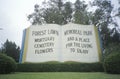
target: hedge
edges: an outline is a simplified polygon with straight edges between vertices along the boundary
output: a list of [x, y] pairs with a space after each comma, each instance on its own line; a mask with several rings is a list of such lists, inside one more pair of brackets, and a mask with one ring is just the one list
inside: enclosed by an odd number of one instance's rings
[[25, 63], [21, 64], [16, 64], [18, 65], [17, 72], [103, 72], [104, 70], [102, 64], [103, 63]]
[[104, 63], [104, 68], [105, 72], [115, 74], [120, 74], [120, 53], [113, 53], [109, 55], [105, 58]]
[[0, 53], [0, 74], [7, 74], [15, 71], [17, 66], [15, 60], [12, 58], [4, 54]]

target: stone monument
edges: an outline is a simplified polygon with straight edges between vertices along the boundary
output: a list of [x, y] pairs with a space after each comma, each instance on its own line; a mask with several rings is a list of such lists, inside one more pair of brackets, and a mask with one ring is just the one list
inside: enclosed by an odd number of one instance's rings
[[101, 58], [101, 45], [99, 36], [97, 28], [93, 25], [84, 25], [69, 23], [70, 24], [63, 25], [51, 24], [37, 25], [35, 26], [33, 25], [29, 27], [23, 31], [23, 37], [21, 49], [20, 56], [20, 63], [29, 62], [35, 63], [53, 61], [57, 61], [61, 62], [70, 61], [81, 62], [88, 63], [99, 62]]

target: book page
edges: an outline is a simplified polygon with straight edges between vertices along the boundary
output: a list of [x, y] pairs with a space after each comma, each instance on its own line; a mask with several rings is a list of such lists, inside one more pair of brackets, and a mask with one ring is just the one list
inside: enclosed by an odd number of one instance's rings
[[59, 25], [51, 24], [46, 24], [48, 25], [34, 26], [29, 27], [28, 43], [26, 54], [26, 59], [25, 59], [26, 61], [24, 62], [39, 62], [54, 61], [58, 61], [59, 49], [60, 49], [59, 46], [60, 43], [59, 42], [60, 35], [59, 31], [60, 27]]
[[85, 62], [83, 63], [99, 62], [100, 60], [100, 55], [98, 55], [102, 52], [99, 52], [100, 48], [98, 38], [99, 38], [95, 32], [98, 32], [94, 29], [96, 28], [92, 25], [83, 25], [70, 23], [65, 25], [50, 24], [43, 25], [37, 26], [30, 26], [30, 27], [26, 29], [24, 45], [24, 50], [22, 50], [23, 52], [22, 62], [41, 62], [56, 61], [63, 62], [68, 61]]
[[95, 34], [94, 27], [93, 25], [85, 25], [75, 24], [69, 23], [71, 24], [67, 24], [63, 26], [62, 27], [62, 61], [69, 61], [84, 62], [98, 62], [99, 60], [98, 50], [97, 47]]

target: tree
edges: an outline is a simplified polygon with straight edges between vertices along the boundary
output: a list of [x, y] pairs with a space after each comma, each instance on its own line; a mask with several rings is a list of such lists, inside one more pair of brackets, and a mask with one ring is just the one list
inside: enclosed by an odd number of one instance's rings
[[118, 11], [115, 16], [120, 17], [120, 0], [118, 0], [118, 3], [119, 5], [117, 9], [118, 9]]
[[[117, 44], [118, 43], [119, 45], [120, 41], [120, 26], [119, 22], [114, 23], [115, 26], [113, 27], [111, 31], [112, 37], [112, 42]], [[120, 19], [120, 5], [116, 5], [118, 6], [114, 9], [117, 9], [113, 16], [114, 19], [116, 20], [117, 17], [118, 19], [117, 20]], [[118, 0], [118, 4], [120, 4], [120, 0]]]
[[63, 0], [50, 0], [49, 3], [49, 7], [46, 9], [44, 9], [43, 16], [47, 24], [48, 23], [53, 23], [61, 25], [65, 24], [69, 21], [71, 20], [72, 16], [72, 4], [73, 3], [69, 2], [64, 3]]
[[63, 13], [60, 13], [57, 9], [53, 8], [47, 8], [44, 12], [43, 16], [46, 22], [46, 23], [50, 23], [61, 24], [59, 25], [63, 24], [64, 20], [64, 18], [62, 14]]
[[[106, 50], [104, 50], [105, 52], [103, 54], [103, 58], [105, 58], [110, 54], [112, 53], [115, 54], [115, 52], [119, 52], [120, 50], [119, 51], [120, 41], [120, 34], [117, 22], [114, 20], [113, 21], [114, 17], [114, 16], [111, 15], [112, 12], [114, 7], [112, 5], [110, 0], [94, 0], [94, 1], [93, 5], [96, 6], [97, 6], [97, 8], [93, 14], [94, 14], [93, 18], [92, 20], [93, 24], [97, 26], [100, 32], [102, 40], [103, 40], [103, 48]], [[112, 28], [109, 27], [112, 26]]]
[[96, 6], [97, 6], [97, 8], [94, 13], [93, 22], [93, 24], [97, 26], [98, 27], [101, 34], [101, 37], [103, 41], [103, 45], [105, 49], [105, 45], [106, 47], [111, 41], [110, 42], [111, 36], [110, 38], [111, 33], [109, 27], [110, 25], [114, 25], [115, 23], [113, 20], [112, 16], [111, 15], [112, 9], [113, 11], [113, 5], [112, 7], [111, 1], [107, 0], [94, 0], [93, 5]]
[[89, 13], [88, 11], [87, 13], [87, 4], [85, 4], [85, 1], [76, 0], [75, 5], [74, 3], [75, 9], [74, 18], [75, 22], [74, 20], [75, 23], [84, 24], [90, 24], [89, 19], [89, 15], [88, 17]]
[[18, 47], [15, 43], [10, 41], [7, 39], [5, 43], [3, 45], [1, 49], [1, 52], [13, 58], [13, 60], [14, 58], [17, 63], [19, 61], [19, 57], [20, 47]]
[[63, 0], [52, 0], [48, 1], [49, 2], [42, 4], [44, 5], [48, 4], [50, 6], [46, 8], [45, 7], [41, 8], [40, 7], [40, 6], [36, 4], [34, 8], [35, 8], [34, 11], [34, 13], [33, 13], [28, 16], [28, 20], [33, 24], [31, 25], [37, 25], [35, 24], [42, 25], [40, 24], [47, 22], [45, 23], [50, 23], [63, 24], [64, 20], [64, 16], [62, 14]]
[[72, 3], [70, 2], [66, 2], [64, 5], [64, 11], [63, 12], [65, 24], [64, 22], [65, 25], [66, 23], [71, 21], [72, 17], [73, 10], [72, 7]]
[[45, 6], [47, 3], [48, 7], [39, 8], [41, 7], [39, 5], [35, 5], [34, 13], [33, 13], [28, 16], [28, 20], [33, 24], [31, 25], [36, 25], [36, 24], [40, 25], [45, 22], [48, 23], [53, 23], [61, 25], [65, 24], [69, 21], [71, 21], [72, 17], [73, 10], [72, 7], [72, 3], [70, 2], [65, 2], [64, 4], [63, 0], [51, 0], [47, 2], [44, 2], [43, 6]]
[[34, 8], [34, 13], [33, 13], [28, 16], [28, 20], [30, 21], [32, 25], [40, 25], [45, 22], [44, 21], [44, 20], [41, 14], [42, 14], [41, 11], [41, 10], [38, 4], [37, 4], [34, 6], [35, 10]]
[[62, 11], [63, 4], [63, 0], [51, 0], [47, 3], [49, 3], [50, 7], [55, 8], [60, 12]]

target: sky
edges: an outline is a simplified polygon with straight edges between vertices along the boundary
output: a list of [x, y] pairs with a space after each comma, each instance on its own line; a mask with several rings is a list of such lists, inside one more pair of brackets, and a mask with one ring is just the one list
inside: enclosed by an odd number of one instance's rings
[[24, 29], [30, 26], [30, 22], [27, 20], [27, 16], [32, 13], [34, 9], [34, 5], [37, 3], [38, 4], [42, 4], [40, 3], [44, 0], [0, 0], [0, 28], [1, 28], [4, 30], [0, 30], [0, 45], [1, 43], [3, 44], [6, 40], [7, 39], [14, 42], [18, 45], [20, 46], [21, 44], [22, 38], [22, 34]]
[[[41, 6], [41, 3], [45, 0], [0, 0], [0, 28], [2, 28], [2, 30], [0, 30], [0, 48], [1, 46], [6, 40], [7, 39], [11, 41], [16, 43], [19, 47], [20, 45], [21, 47], [22, 39], [23, 30], [31, 25], [29, 21], [27, 20], [27, 16], [33, 12], [34, 10], [34, 5], [36, 4], [40, 4]], [[116, 0], [113, 0], [113, 3], [116, 4], [117, 4]], [[65, 1], [70, 1], [74, 2], [76, 0], [67, 0]], [[85, 1], [89, 1], [91, 0], [87, 0]]]

